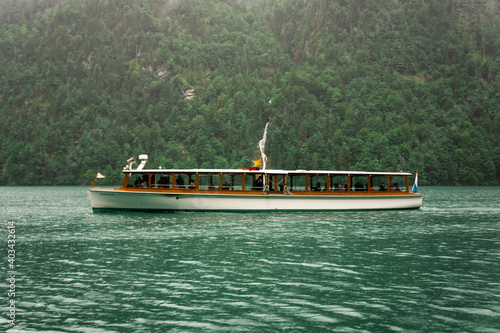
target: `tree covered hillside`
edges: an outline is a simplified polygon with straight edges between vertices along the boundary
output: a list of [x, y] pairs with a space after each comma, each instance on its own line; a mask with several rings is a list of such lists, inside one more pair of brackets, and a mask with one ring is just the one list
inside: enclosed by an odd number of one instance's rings
[[40, 184], [90, 184], [97, 170], [106, 175], [106, 182], [119, 183], [126, 159], [146, 152], [150, 157], [149, 167], [247, 168], [258, 155], [257, 143], [266, 123], [270, 120], [267, 148], [270, 168], [390, 171], [419, 171], [421, 183], [437, 185], [498, 185], [500, 181], [500, 8], [497, 0], [355, 0], [32, 0], [20, 1], [8, 0], [0, 5], [0, 185]]

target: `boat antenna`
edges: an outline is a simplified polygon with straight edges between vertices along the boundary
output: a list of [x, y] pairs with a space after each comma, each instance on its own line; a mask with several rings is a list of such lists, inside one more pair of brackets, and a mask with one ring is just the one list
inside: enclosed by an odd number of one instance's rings
[[260, 149], [261, 154], [262, 166], [262, 170], [265, 170], [266, 168], [267, 157], [264, 152], [265, 145], [266, 141], [267, 133], [267, 129], [270, 122], [267, 122], [264, 132], [263, 137], [259, 142], [258, 145]]

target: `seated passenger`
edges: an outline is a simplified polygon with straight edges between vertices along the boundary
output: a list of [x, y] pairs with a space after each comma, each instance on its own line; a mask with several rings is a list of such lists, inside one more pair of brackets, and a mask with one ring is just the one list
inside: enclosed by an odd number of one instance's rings
[[176, 180], [176, 188], [185, 188], [185, 184], [183, 178], [180, 176], [178, 176]]
[[383, 182], [380, 186], [379, 191], [387, 191], [387, 190], [384, 183]]
[[285, 185], [283, 189], [283, 194], [287, 195], [291, 195], [292, 194], [288, 187], [288, 186]]
[[193, 180], [191, 180], [189, 185], [189, 189], [195, 189], [196, 187], [196, 186]]
[[398, 185], [398, 183], [393, 183], [391, 189], [393, 191], [401, 191], [401, 190]]
[[254, 186], [254, 190], [262, 190], [263, 188], [263, 179], [261, 175], [255, 182]]
[[363, 186], [360, 182], [356, 182], [354, 188], [355, 186], [355, 191], [364, 191], [365, 188]]
[[143, 188], [147, 188], [148, 186], [148, 177], [147, 175], [143, 175], [141, 183], [141, 187]]
[[159, 187], [165, 188], [163, 187], [168, 187], [169, 183], [169, 179], [167, 177], [163, 176], [161, 176], [159, 182]]

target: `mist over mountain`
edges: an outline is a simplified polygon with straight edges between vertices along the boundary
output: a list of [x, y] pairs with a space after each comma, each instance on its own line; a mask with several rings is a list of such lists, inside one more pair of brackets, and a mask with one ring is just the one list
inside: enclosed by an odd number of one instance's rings
[[419, 172], [419, 182], [424, 185], [500, 185], [500, 5], [498, 0], [202, 0], [10, 0], [0, 2], [0, 185], [57, 185], [90, 184], [98, 170], [109, 184], [119, 183], [127, 158], [148, 153], [150, 168], [246, 168], [259, 156], [257, 145], [266, 124], [270, 120], [267, 141], [268, 169], [311, 169]]

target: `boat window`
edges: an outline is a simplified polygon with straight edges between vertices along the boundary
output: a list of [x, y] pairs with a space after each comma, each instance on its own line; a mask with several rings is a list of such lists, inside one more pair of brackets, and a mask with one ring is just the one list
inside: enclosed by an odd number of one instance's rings
[[348, 187], [348, 176], [346, 175], [332, 175], [334, 176], [330, 176], [330, 184], [329, 189], [330, 191], [339, 192], [343, 192], [347, 191]]
[[133, 187], [136, 188], [148, 188], [148, 175], [146, 174], [139, 174], [135, 173], [130, 176], [127, 186], [129, 188]]
[[268, 182], [269, 187], [269, 191], [275, 192], [273, 191], [283, 192], [284, 186], [284, 180], [285, 176], [283, 175], [269, 175]]
[[199, 182], [198, 189], [201, 190], [219, 190], [219, 176], [218, 172], [213, 174], [199, 174]]
[[367, 190], [368, 182], [368, 176], [352, 176], [351, 181], [351, 191], [364, 192], [368, 191]]
[[306, 175], [289, 175], [287, 181], [287, 185], [290, 191], [306, 191]]
[[178, 189], [195, 189], [196, 187], [196, 176], [193, 174], [175, 174], [175, 188]]
[[223, 174], [222, 177], [222, 189], [225, 190], [242, 190], [242, 183], [243, 175], [241, 174]]
[[171, 189], [172, 187], [172, 183], [171, 179], [172, 179], [171, 174], [153, 174], [151, 177], [151, 187], [154, 188], [167, 189]]
[[325, 175], [310, 175], [309, 178], [309, 190], [312, 191], [326, 191], [327, 189], [327, 176]]
[[386, 176], [372, 176], [371, 179], [371, 184], [370, 191], [382, 191], [380, 192], [388, 191], [388, 177]]
[[406, 176], [391, 176], [391, 182], [390, 191], [392, 191], [401, 192], [399, 191], [405, 192], [407, 191], [406, 182]]
[[245, 190], [248, 191], [252, 190], [255, 191], [262, 191], [263, 189], [263, 175], [261, 174], [246, 174], [245, 177]]

